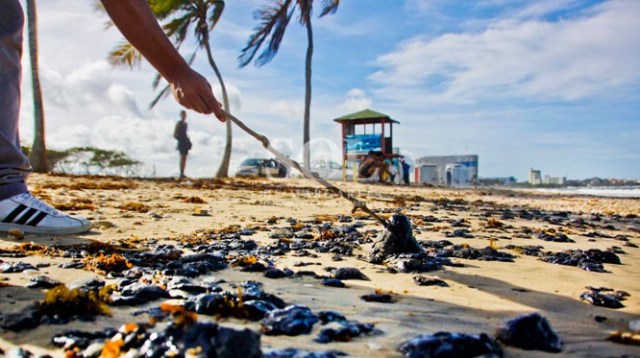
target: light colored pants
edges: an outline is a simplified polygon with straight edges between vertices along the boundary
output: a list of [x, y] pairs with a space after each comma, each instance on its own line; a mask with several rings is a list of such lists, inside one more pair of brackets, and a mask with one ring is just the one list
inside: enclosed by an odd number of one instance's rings
[[22, 193], [27, 191], [25, 180], [31, 169], [30, 163], [20, 149], [19, 126], [22, 42], [24, 23], [24, 15], [19, 0], [0, 0], [0, 200]]

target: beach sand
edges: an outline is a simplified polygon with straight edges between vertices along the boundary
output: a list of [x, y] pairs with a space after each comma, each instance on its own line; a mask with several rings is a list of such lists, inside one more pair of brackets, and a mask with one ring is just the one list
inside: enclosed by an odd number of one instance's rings
[[[379, 333], [357, 337], [349, 342], [322, 344], [313, 341], [322, 327], [317, 323], [311, 334], [295, 336], [261, 336], [262, 352], [292, 347], [315, 351], [337, 350], [356, 357], [402, 356], [397, 350], [399, 344], [418, 335], [442, 331], [492, 335], [504, 320], [535, 311], [546, 318], [564, 343], [563, 351], [555, 355], [573, 357], [640, 356], [640, 346], [615, 343], [606, 339], [618, 330], [629, 331], [628, 323], [640, 317], [640, 200], [535, 193], [524, 190], [464, 189], [370, 185], [336, 182], [341, 188], [354, 194], [386, 217], [399, 208], [413, 221], [415, 238], [421, 242], [447, 240], [454, 244], [480, 249], [489, 246], [516, 256], [512, 262], [451, 258], [457, 265], [419, 274], [444, 280], [449, 287], [419, 286], [412, 280], [416, 273], [391, 272], [386, 265], [375, 265], [364, 260], [371, 247], [371, 240], [353, 246], [353, 255], [340, 255], [340, 261], [334, 261], [334, 253], [322, 253], [309, 250], [268, 257], [275, 267], [282, 269], [313, 271], [320, 275], [329, 275], [329, 268], [352, 267], [360, 269], [370, 280], [345, 280], [346, 288], [327, 287], [314, 277], [265, 278], [260, 272], [244, 272], [233, 266], [207, 275], [231, 284], [251, 280], [263, 283], [263, 290], [281, 297], [287, 303], [308, 306], [313, 312], [336, 310], [351, 320], [374, 324]], [[201, 238], [225, 228], [255, 229], [255, 233], [241, 236], [243, 240], [254, 240], [261, 248], [277, 241], [269, 236], [280, 228], [291, 227], [294, 219], [301, 226], [310, 225], [312, 237], [292, 240], [319, 240], [318, 226], [331, 221], [334, 227], [362, 222], [363, 226], [356, 229], [367, 238], [375, 239], [375, 233], [366, 231], [384, 229], [361, 212], [352, 215], [350, 202], [328, 192], [315, 182], [301, 179], [164, 180], [135, 180], [115, 178], [56, 176], [33, 174], [28, 181], [36, 196], [70, 213], [91, 218], [95, 227], [89, 234], [56, 237], [28, 234], [23, 238], [1, 233], [0, 249], [9, 250], [20, 244], [31, 242], [43, 246], [106, 243], [132, 250], [154, 250], [160, 242], [175, 245], [188, 238]], [[50, 263], [48, 267], [17, 273], [0, 273], [0, 315], [17, 312], [36, 300], [42, 300], [46, 290], [26, 288], [30, 277], [44, 275], [69, 285], [98, 276], [109, 283], [117, 280], [87, 269], [64, 269], [58, 266], [73, 260], [67, 257], [54, 257], [40, 254], [23, 257], [0, 257], [3, 262]], [[132, 316], [131, 312], [160, 305], [162, 299], [134, 307], [112, 307], [111, 316], [100, 316], [93, 322], [74, 321], [64, 325], [49, 324], [17, 332], [0, 330], [0, 349], [5, 352], [18, 345], [37, 355], [64, 356], [64, 351], [50, 344], [53, 335], [72, 328], [90, 331], [146, 320], [145, 316]], [[542, 251], [558, 252], [569, 249], [615, 249], [622, 264], [604, 264], [605, 273], [585, 271], [577, 267], [552, 264], [507, 248], [507, 246], [542, 245]], [[586, 286], [611, 288], [629, 293], [620, 309], [597, 307], [579, 299]], [[200, 319], [213, 320], [224, 326], [260, 331], [260, 322], [200, 315]], [[547, 351], [528, 351], [502, 344], [505, 357], [548, 356]], [[359, 297], [376, 291], [393, 295], [394, 303], [366, 302]], [[574, 242], [543, 241], [536, 237], [541, 233], [564, 234]], [[473, 238], [447, 237], [457, 229], [466, 229]], [[353, 218], [352, 222], [337, 222], [342, 215]], [[582, 226], [573, 217], [587, 218]], [[521, 217], [525, 211], [534, 217]]]

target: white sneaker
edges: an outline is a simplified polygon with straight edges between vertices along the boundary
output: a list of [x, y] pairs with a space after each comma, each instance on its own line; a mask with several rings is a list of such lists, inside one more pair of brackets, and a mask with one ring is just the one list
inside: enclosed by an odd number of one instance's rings
[[11, 229], [19, 229], [26, 233], [49, 234], [53, 235], [76, 234], [85, 232], [90, 230], [92, 225], [87, 219], [78, 217], [72, 217], [63, 213], [34, 197], [29, 193], [23, 193], [4, 200], [0, 201], [0, 230], [5, 232]]

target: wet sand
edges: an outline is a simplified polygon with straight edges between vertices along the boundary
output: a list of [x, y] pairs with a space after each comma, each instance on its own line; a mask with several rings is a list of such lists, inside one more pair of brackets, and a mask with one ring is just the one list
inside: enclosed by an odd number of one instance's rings
[[[412, 219], [416, 239], [420, 242], [447, 240], [454, 244], [480, 249], [489, 246], [516, 256], [511, 262], [450, 258], [457, 265], [419, 274], [444, 280], [449, 287], [417, 286], [412, 278], [419, 273], [392, 272], [386, 265], [375, 265], [364, 260], [381, 226], [361, 213], [351, 214], [351, 203], [328, 192], [314, 182], [302, 179], [190, 180], [178, 183], [172, 180], [133, 180], [109, 178], [33, 175], [28, 183], [36, 195], [68, 212], [88, 217], [94, 222], [94, 230], [84, 235], [58, 237], [28, 234], [23, 238], [0, 233], [0, 249], [9, 251], [26, 242], [47, 246], [106, 243], [132, 251], [155, 250], [161, 242], [174, 245], [188, 254], [183, 242], [196, 238], [201, 243], [210, 232], [251, 230], [240, 237], [243, 241], [252, 240], [264, 248], [277, 242], [273, 234], [294, 226], [307, 236], [288, 238], [288, 242], [320, 242], [322, 225], [336, 227], [358, 224], [357, 231], [362, 234], [362, 240], [352, 245], [352, 255], [293, 250], [281, 255], [268, 255], [269, 262], [281, 269], [312, 271], [319, 275], [330, 275], [330, 268], [353, 267], [360, 269], [370, 280], [344, 280], [347, 288], [324, 287], [319, 279], [308, 276], [268, 279], [259, 272], [244, 272], [233, 266], [207, 275], [231, 284], [251, 280], [263, 283], [263, 290], [281, 297], [287, 303], [308, 306], [312, 311], [335, 310], [361, 323], [374, 323], [378, 333], [354, 338], [351, 342], [322, 344], [313, 341], [322, 327], [317, 323], [311, 334], [292, 337], [261, 335], [262, 352], [291, 347], [315, 351], [337, 350], [356, 357], [402, 356], [397, 350], [399, 343], [419, 335], [442, 331], [492, 335], [502, 321], [526, 313], [537, 312], [547, 318], [565, 344], [560, 356], [640, 356], [640, 346], [609, 342], [606, 337], [618, 330], [629, 330], [628, 323], [640, 317], [640, 200], [535, 193], [522, 190], [473, 189], [455, 190], [436, 188], [336, 183], [388, 218], [397, 208]], [[58, 266], [73, 260], [67, 257], [34, 255], [19, 258], [0, 256], [2, 262], [51, 263], [48, 267], [17, 273], [0, 273], [0, 314], [18, 312], [32, 302], [43, 299], [45, 290], [27, 288], [30, 277], [44, 275], [69, 285], [96, 277], [111, 283], [118, 280], [87, 269], [65, 269]], [[132, 311], [158, 306], [164, 298], [134, 307], [113, 307], [111, 317], [100, 316], [93, 322], [74, 321], [65, 325], [45, 325], [18, 332], [0, 330], [0, 348], [5, 352], [17, 345], [36, 354], [63, 356], [65, 352], [49, 344], [53, 335], [72, 328], [91, 331], [145, 320], [144, 316], [131, 316]], [[605, 272], [589, 272], [576, 267], [548, 263], [506, 246], [542, 246], [543, 252], [583, 249], [615, 250], [622, 264], [603, 264]], [[620, 309], [597, 307], [579, 299], [586, 286], [611, 288], [629, 293]], [[200, 315], [202, 320], [213, 320], [224, 326], [261, 330], [259, 322]], [[547, 356], [547, 352], [522, 350], [502, 344], [506, 357]], [[377, 291], [393, 295], [394, 303], [365, 302], [359, 297]], [[544, 241], [538, 238], [541, 233], [564, 234], [574, 242]], [[457, 229], [465, 229], [472, 239], [453, 235]], [[351, 222], [338, 222], [345, 217], [352, 218]]]

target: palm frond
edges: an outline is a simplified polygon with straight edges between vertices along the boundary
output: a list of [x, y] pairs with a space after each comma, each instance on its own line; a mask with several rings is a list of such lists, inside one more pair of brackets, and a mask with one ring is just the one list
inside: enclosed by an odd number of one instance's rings
[[274, 6], [268, 6], [257, 11], [254, 15], [256, 19], [260, 20], [261, 24], [254, 29], [254, 33], [251, 35], [247, 44], [242, 50], [238, 58], [241, 67], [245, 66], [253, 60], [258, 50], [260, 49], [267, 38], [271, 37], [268, 45], [256, 60], [256, 65], [261, 66], [267, 63], [274, 57], [278, 50], [282, 39], [293, 12], [289, 10], [292, 0], [278, 0]]
[[168, 85], [166, 85], [152, 101], [149, 105], [150, 110], [151, 109], [162, 99], [166, 98], [171, 93], [170, 86]]
[[156, 17], [160, 20], [162, 20], [181, 10], [184, 5], [184, 0], [148, 0], [149, 5], [153, 12]]
[[108, 58], [109, 63], [113, 66], [124, 66], [133, 67], [140, 64], [142, 59], [141, 55], [130, 43], [126, 41], [122, 41], [116, 48], [109, 53]]
[[329, 14], [334, 14], [337, 10], [340, 3], [340, 0], [323, 0], [323, 9], [319, 17], [322, 17]]
[[168, 37], [171, 38], [175, 46], [179, 48], [180, 46], [185, 40], [187, 38], [188, 30], [193, 20], [190, 13], [187, 13], [179, 17], [173, 19], [164, 25], [163, 24], [163, 29]]
[[213, 10], [210, 15], [208, 21], [210, 25], [209, 28], [211, 31], [214, 28], [220, 19], [224, 10], [225, 6], [225, 2], [222, 0], [212, 0], [208, 2], [213, 6]]

